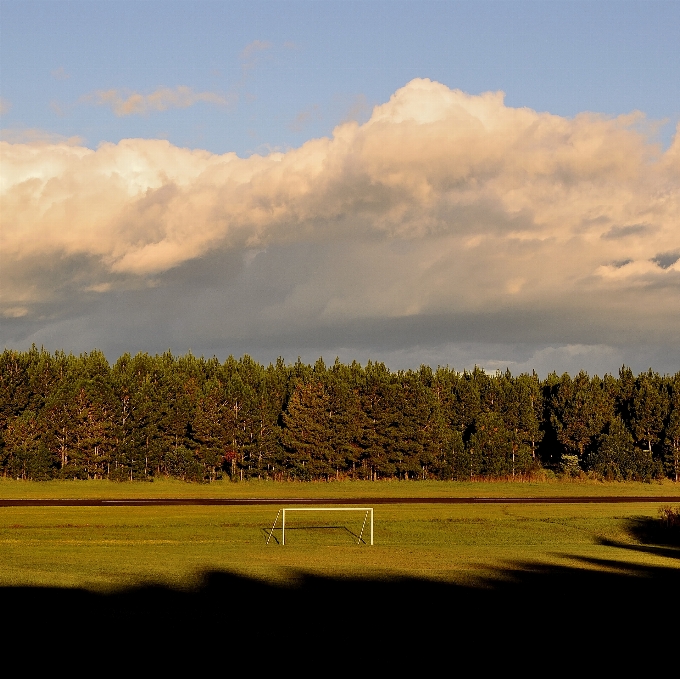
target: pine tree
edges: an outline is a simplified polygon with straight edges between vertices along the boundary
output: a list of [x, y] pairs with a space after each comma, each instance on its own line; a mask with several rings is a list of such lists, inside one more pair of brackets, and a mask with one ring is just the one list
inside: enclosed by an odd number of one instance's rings
[[[504, 422], [506, 429], [510, 432], [512, 443], [511, 475], [514, 477], [516, 473], [527, 473], [530, 469], [536, 456], [536, 446], [543, 436], [540, 428], [542, 408], [540, 386], [536, 375], [523, 374], [515, 379], [507, 370], [505, 374], [498, 377], [499, 388], [498, 411]], [[530, 449], [531, 453], [529, 458], [526, 453]]]
[[606, 424], [612, 419], [615, 405], [604, 390], [601, 381], [596, 375], [592, 380], [582, 371], [572, 380], [566, 372], [560, 379], [550, 403], [550, 419], [557, 433], [557, 439], [564, 447], [567, 453], [576, 454], [582, 461], [589, 445], [603, 430]]
[[50, 478], [54, 472], [51, 457], [42, 440], [42, 433], [40, 424], [34, 411], [26, 410], [19, 415], [10, 419], [4, 433], [4, 446], [0, 451], [0, 464], [3, 469], [3, 476], [27, 480], [42, 480]]
[[388, 451], [392, 427], [398, 417], [395, 408], [395, 385], [393, 376], [383, 363], [374, 363], [369, 360], [365, 369], [366, 383], [361, 396], [361, 408], [367, 420], [367, 426], [364, 432], [363, 443], [365, 465], [368, 472], [368, 478], [373, 480], [392, 477], [396, 474], [397, 468]]
[[641, 469], [635, 447], [633, 437], [620, 416], [616, 416], [608, 425], [606, 433], [601, 434], [598, 438], [598, 444], [594, 451], [588, 456], [588, 468], [609, 480], [620, 480], [637, 478], [645, 475], [645, 470]]
[[664, 422], [668, 411], [668, 397], [661, 379], [657, 373], [653, 373], [650, 369], [647, 373], [641, 374], [636, 380], [633, 393], [631, 418], [632, 430], [638, 442], [646, 445], [651, 456], [653, 446], [661, 440]]
[[322, 477], [328, 478], [335, 474], [337, 459], [332, 443], [333, 437], [330, 414], [330, 398], [322, 382], [315, 380], [307, 382], [298, 382], [283, 416], [284, 428], [282, 435], [284, 445], [289, 454], [288, 462], [291, 473], [296, 478], [307, 480]]
[[[507, 429], [503, 420], [499, 414], [494, 412], [487, 412], [479, 415], [475, 422], [475, 429], [469, 441], [470, 461], [470, 478], [481, 476], [501, 477], [510, 475], [512, 468], [513, 445], [512, 432]], [[520, 449], [521, 456], [529, 454], [528, 449]]]
[[676, 482], [680, 481], [680, 373], [678, 373], [671, 379], [670, 390], [669, 407], [670, 413], [667, 426], [665, 430], [664, 444], [665, 454], [665, 464], [666, 470]]

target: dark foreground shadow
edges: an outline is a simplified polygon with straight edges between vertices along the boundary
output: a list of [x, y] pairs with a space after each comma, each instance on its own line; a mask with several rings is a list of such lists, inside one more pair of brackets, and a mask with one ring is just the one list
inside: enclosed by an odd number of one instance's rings
[[676, 612], [680, 594], [680, 561], [676, 567], [638, 566], [615, 560], [583, 563], [583, 568], [513, 564], [493, 574], [478, 588], [412, 578], [387, 579], [337, 578], [300, 573], [294, 586], [275, 585], [228, 572], [205, 572], [201, 585], [188, 592], [161, 586], [146, 586], [104, 595], [77, 589], [17, 587], [0, 587], [1, 640], [6, 657], [19, 653], [33, 663], [45, 660], [74, 663], [84, 669], [97, 662], [101, 671], [144, 670], [203, 673], [219, 664], [221, 673], [245, 665], [252, 671], [264, 669], [333, 675], [345, 671], [360, 675], [388, 670], [433, 670], [441, 665], [448, 674], [472, 661], [483, 675], [492, 669], [513, 669], [528, 674], [544, 673], [550, 667], [577, 667], [587, 661], [589, 668], [630, 669], [638, 663], [650, 663], [649, 669], [677, 652]]
[[638, 541], [647, 545], [656, 545], [680, 549], [680, 526], [666, 526], [663, 522], [658, 519], [647, 517], [633, 517], [627, 521], [626, 529], [628, 533]]

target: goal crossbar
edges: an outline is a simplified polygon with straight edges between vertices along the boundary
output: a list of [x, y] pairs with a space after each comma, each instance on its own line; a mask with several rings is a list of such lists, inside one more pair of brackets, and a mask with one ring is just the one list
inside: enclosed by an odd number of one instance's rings
[[341, 511], [360, 511], [365, 513], [361, 531], [358, 539], [357, 544], [361, 543], [367, 521], [370, 517], [369, 528], [370, 540], [369, 544], [373, 546], [373, 529], [374, 525], [373, 516], [373, 508], [359, 507], [291, 507], [279, 509], [269, 534], [266, 544], [268, 545], [278, 522], [279, 516], [282, 517], [281, 525], [282, 531], [282, 537], [281, 544], [285, 545], [286, 512], [298, 511], [332, 511], [336, 512]]

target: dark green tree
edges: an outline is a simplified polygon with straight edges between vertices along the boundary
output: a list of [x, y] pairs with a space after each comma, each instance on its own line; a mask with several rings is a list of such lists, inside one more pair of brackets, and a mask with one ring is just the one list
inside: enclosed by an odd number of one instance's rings
[[42, 429], [34, 411], [26, 410], [19, 415], [10, 419], [4, 435], [5, 446], [0, 452], [0, 461], [3, 471], [3, 476], [27, 480], [43, 480], [51, 478], [54, 474], [51, 457], [42, 440]]
[[680, 480], [680, 373], [677, 373], [672, 379], [670, 385], [669, 409], [670, 413], [665, 431], [664, 444], [665, 456], [665, 465], [667, 473], [677, 482]]
[[[506, 428], [510, 432], [512, 444], [511, 475], [529, 472], [536, 459], [536, 447], [542, 438], [541, 424], [542, 406], [540, 384], [536, 374], [531, 375], [523, 374], [514, 379], [508, 370], [504, 375], [499, 375], [497, 379], [498, 385], [498, 411], [502, 418]], [[531, 458], [527, 459], [526, 450], [531, 449]]]
[[636, 380], [633, 392], [632, 402], [631, 427], [637, 441], [646, 445], [648, 452], [652, 454], [652, 447], [661, 440], [664, 424], [668, 411], [669, 401], [663, 382], [659, 375], [650, 370], [646, 373], [641, 374]]
[[589, 456], [588, 463], [589, 468], [609, 480], [649, 480], [654, 472], [654, 466], [651, 454], [647, 451], [641, 450], [634, 445], [633, 437], [620, 416], [616, 416], [609, 424], [606, 432], [599, 436], [598, 445]]
[[[513, 436], [511, 431], [507, 429], [501, 416], [493, 411], [479, 414], [475, 422], [475, 429], [468, 444], [470, 459], [470, 479], [480, 476], [501, 477], [510, 475], [512, 468], [513, 446]], [[519, 448], [517, 455], [516, 462], [524, 463], [524, 458], [531, 459], [529, 447]]]
[[323, 383], [317, 380], [298, 382], [283, 415], [284, 429], [282, 433], [283, 444], [289, 456], [288, 461], [290, 472], [295, 478], [306, 480], [322, 477], [328, 478], [335, 475], [335, 471], [341, 462], [333, 445], [333, 429], [331, 419], [331, 399]]
[[603, 387], [602, 381], [597, 376], [592, 379], [582, 370], [573, 380], [566, 373], [561, 377], [550, 403], [550, 419], [556, 431], [558, 440], [564, 447], [567, 454], [575, 454], [582, 460], [587, 449], [593, 441], [603, 430], [614, 414], [614, 404]]

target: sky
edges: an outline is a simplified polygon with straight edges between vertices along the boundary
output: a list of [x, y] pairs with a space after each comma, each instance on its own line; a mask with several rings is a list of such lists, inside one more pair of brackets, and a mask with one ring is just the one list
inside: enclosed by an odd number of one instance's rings
[[673, 374], [680, 369], [680, 4], [673, 2], [397, 2], [205, 2], [0, 0], [0, 340], [7, 349], [38, 347], [77, 353], [101, 348], [111, 361], [126, 352], [251, 356], [265, 364], [276, 359], [384, 361], [392, 370], [444, 365], [460, 370], [478, 365], [490, 370], [614, 373], [623, 365]]

